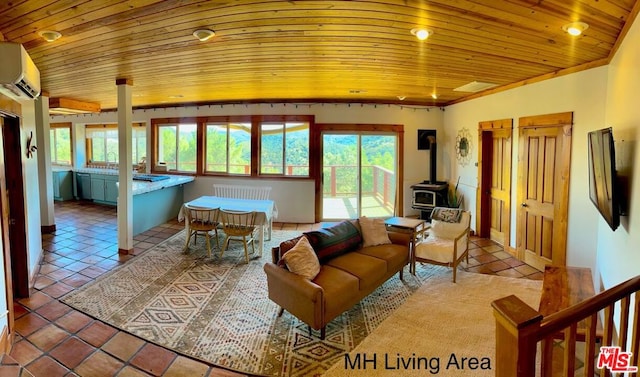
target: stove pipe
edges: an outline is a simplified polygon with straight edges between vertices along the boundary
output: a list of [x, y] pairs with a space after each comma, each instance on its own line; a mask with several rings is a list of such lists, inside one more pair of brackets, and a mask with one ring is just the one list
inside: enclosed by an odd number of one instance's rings
[[435, 141], [430, 143], [430, 183], [433, 184], [437, 184], [436, 164], [437, 160], [437, 145]]

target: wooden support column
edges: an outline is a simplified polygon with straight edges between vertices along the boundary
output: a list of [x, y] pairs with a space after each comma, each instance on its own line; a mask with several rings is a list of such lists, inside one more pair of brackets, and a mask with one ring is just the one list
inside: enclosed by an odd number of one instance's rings
[[35, 100], [35, 121], [36, 127], [35, 144], [38, 148], [36, 154], [38, 168], [41, 228], [41, 233], [52, 233], [56, 230], [53, 193], [53, 179], [51, 161], [50, 129], [49, 114], [49, 94], [44, 92]]
[[133, 183], [132, 162], [132, 92], [131, 88], [133, 84], [132, 79], [116, 79], [118, 98], [118, 122], [119, 168], [117, 216], [118, 230], [118, 250], [120, 254], [133, 254], [133, 202], [132, 187]]

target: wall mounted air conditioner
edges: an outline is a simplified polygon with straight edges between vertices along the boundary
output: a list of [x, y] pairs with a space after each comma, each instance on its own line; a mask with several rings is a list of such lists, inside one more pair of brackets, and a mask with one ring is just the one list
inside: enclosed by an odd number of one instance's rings
[[40, 94], [40, 72], [22, 45], [17, 43], [7, 42], [0, 42], [0, 92], [16, 100], [31, 99], [37, 98]]

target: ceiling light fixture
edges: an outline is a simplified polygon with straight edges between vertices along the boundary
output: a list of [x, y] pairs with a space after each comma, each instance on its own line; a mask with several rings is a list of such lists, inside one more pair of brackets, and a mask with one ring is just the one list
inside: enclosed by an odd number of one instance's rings
[[425, 40], [434, 33], [433, 32], [433, 31], [427, 29], [421, 28], [413, 28], [415, 29], [411, 29], [411, 33], [415, 36], [420, 40]]
[[214, 36], [215, 36], [215, 32], [209, 29], [198, 29], [193, 32], [193, 35], [199, 40], [203, 42], [206, 41]]
[[589, 25], [583, 22], [571, 22], [573, 23], [569, 23], [562, 26], [562, 29], [569, 34], [573, 36], [578, 36], [582, 34], [583, 32], [589, 28]]
[[43, 30], [45, 31], [40, 31], [38, 34], [44, 39], [48, 42], [53, 42], [60, 38], [62, 34], [56, 31], [55, 31]]
[[436, 93], [435, 92], [431, 94], [431, 96], [433, 99], [437, 99], [438, 97]]

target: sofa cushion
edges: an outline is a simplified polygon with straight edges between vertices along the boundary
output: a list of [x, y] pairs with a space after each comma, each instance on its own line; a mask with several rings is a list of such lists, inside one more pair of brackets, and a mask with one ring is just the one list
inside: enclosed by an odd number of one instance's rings
[[387, 264], [387, 271], [398, 271], [406, 265], [409, 259], [409, 250], [407, 246], [394, 244], [388, 245], [380, 245], [367, 247], [356, 251], [358, 253], [385, 260]]
[[360, 246], [362, 239], [361, 235], [357, 228], [350, 222], [345, 220], [335, 225], [330, 227], [304, 233], [317, 255], [320, 263], [324, 263], [330, 259], [356, 249]]
[[353, 298], [359, 287], [359, 282], [358, 278], [340, 269], [325, 265], [322, 265], [319, 274], [313, 280], [313, 282], [323, 288], [323, 293], [325, 309], [324, 318], [333, 318], [350, 308], [353, 304]]
[[334, 258], [327, 262], [327, 265], [343, 270], [355, 276], [359, 279], [359, 289], [364, 290], [379, 283], [381, 278], [386, 274], [387, 268], [387, 262], [381, 259], [356, 252], [351, 252]]
[[391, 242], [388, 235], [385, 223], [384, 222], [385, 220], [381, 218], [370, 218], [363, 216], [359, 218], [359, 220], [363, 241], [362, 247], [374, 246], [379, 245], [390, 244]]
[[282, 257], [289, 271], [293, 272], [310, 280], [314, 279], [320, 270], [320, 264], [318, 258], [306, 237], [301, 237], [295, 246], [287, 251]]

